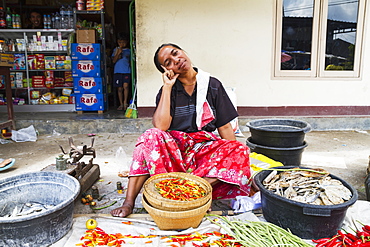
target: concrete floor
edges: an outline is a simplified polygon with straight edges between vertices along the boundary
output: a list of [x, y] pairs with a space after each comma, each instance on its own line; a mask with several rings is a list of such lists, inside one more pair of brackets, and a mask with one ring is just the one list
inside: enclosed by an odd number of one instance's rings
[[[364, 181], [366, 176], [366, 170], [369, 164], [370, 146], [370, 131], [313, 131], [306, 134], [305, 139], [308, 145], [303, 151], [301, 165], [307, 167], [319, 167], [324, 169], [346, 181], [356, 188], [359, 194], [359, 199], [366, 200]], [[14, 166], [4, 171], [0, 172], [0, 179], [6, 177], [28, 172], [39, 171], [51, 164], [55, 164], [56, 158], [61, 152], [59, 145], [66, 150], [70, 150], [68, 139], [71, 136], [76, 146], [91, 145], [91, 137], [86, 134], [61, 134], [56, 132], [50, 135], [45, 134], [39, 135], [36, 142], [15, 142], [11, 141], [4, 144], [0, 144], [0, 158], [7, 158], [11, 157], [16, 159]], [[96, 151], [97, 156], [92, 162], [99, 165], [101, 173], [100, 178], [96, 183], [102, 195], [116, 190], [116, 182], [120, 181], [125, 186], [127, 179], [118, 176], [118, 172], [124, 170], [130, 160], [136, 140], [139, 134], [119, 133], [98, 133], [95, 137], [94, 147]], [[75, 214], [105, 213], [109, 213], [111, 209], [121, 204], [125, 195], [114, 192], [105, 197], [117, 202], [116, 205], [99, 211], [93, 211], [87, 206], [80, 203], [76, 203]], [[245, 143], [246, 139], [250, 136], [250, 132], [243, 132], [245, 137], [237, 139]], [[106, 205], [107, 200], [101, 200], [97, 205]], [[87, 162], [92, 157], [86, 156], [81, 160]], [[141, 208], [140, 198], [136, 207]], [[119, 154], [117, 157], [117, 150], [125, 150]], [[140, 212], [139, 208], [136, 212]]]

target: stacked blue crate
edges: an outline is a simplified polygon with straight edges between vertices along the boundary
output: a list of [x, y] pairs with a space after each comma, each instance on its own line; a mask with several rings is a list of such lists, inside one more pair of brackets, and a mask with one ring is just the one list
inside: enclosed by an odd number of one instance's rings
[[75, 106], [77, 111], [104, 111], [107, 107], [106, 90], [104, 80], [104, 67], [102, 63], [102, 57], [101, 44], [95, 43], [72, 43], [71, 46], [72, 70], [72, 75], [74, 80], [74, 84]]

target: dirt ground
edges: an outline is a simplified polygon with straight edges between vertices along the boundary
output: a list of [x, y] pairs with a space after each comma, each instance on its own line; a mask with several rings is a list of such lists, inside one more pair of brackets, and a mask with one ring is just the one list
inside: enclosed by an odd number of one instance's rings
[[[6, 177], [28, 172], [39, 171], [52, 164], [55, 164], [57, 156], [62, 153], [60, 145], [67, 153], [70, 149], [68, 138], [72, 138], [76, 146], [91, 145], [92, 138], [94, 138], [94, 142], [93, 146], [96, 152], [96, 157], [92, 162], [99, 165], [101, 174], [99, 179], [96, 183], [102, 194], [110, 193], [116, 189], [116, 182], [121, 181], [124, 186], [128, 180], [118, 177], [118, 172], [126, 169], [132, 154], [138, 134], [122, 134], [110, 133], [98, 134], [93, 137], [81, 134], [75, 135], [67, 135], [55, 133], [52, 135], [40, 135], [36, 142], [15, 142], [11, 141], [0, 145], [0, 158], [16, 158], [14, 166], [6, 170], [0, 172], [0, 179]], [[366, 131], [313, 131], [306, 134], [305, 139], [308, 144], [302, 155], [302, 166], [311, 167], [320, 167], [326, 169], [331, 173], [341, 178], [349, 183], [357, 189], [359, 193], [359, 199], [366, 199], [364, 182], [369, 161], [370, 149], [370, 134]], [[91, 209], [81, 204], [75, 209], [75, 213], [91, 213]], [[116, 198], [117, 206], [122, 203], [123, 195], [115, 192], [110, 194], [109, 198]], [[250, 132], [244, 132], [245, 138], [237, 138], [241, 141], [245, 143], [246, 139], [250, 136]], [[97, 212], [100, 213], [108, 213], [113, 207]], [[88, 162], [91, 157], [85, 156], [82, 161]]]

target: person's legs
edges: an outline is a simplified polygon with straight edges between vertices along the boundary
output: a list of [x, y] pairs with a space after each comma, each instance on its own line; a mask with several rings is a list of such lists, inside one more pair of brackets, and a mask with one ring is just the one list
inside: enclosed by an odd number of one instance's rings
[[126, 198], [121, 207], [116, 208], [111, 211], [111, 215], [117, 217], [125, 217], [132, 213], [135, 203], [136, 198], [145, 182], [149, 177], [149, 175], [142, 175], [140, 176], [131, 176], [128, 183], [127, 187]]
[[118, 87], [117, 90], [118, 97], [120, 105], [117, 110], [123, 110], [124, 105], [123, 98], [123, 87]]
[[113, 86], [118, 89], [117, 90], [118, 99], [120, 104], [117, 110], [123, 110], [124, 105], [123, 98], [123, 74], [117, 73], [115, 73], [113, 77]]
[[128, 105], [128, 101], [129, 89], [129, 83], [123, 83], [123, 110], [126, 110]]

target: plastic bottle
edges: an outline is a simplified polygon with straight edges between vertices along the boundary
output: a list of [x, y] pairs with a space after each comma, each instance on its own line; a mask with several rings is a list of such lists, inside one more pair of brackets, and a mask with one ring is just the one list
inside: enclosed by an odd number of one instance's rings
[[61, 27], [62, 29], [66, 29], [66, 13], [64, 5], [62, 5], [60, 9], [60, 13], [61, 19], [60, 17]]
[[12, 26], [14, 30], [16, 27], [16, 14], [12, 14]]
[[48, 29], [51, 29], [52, 27], [52, 22], [51, 15], [49, 14], [47, 15], [48, 25]]
[[10, 9], [8, 6], [6, 16], [6, 21], [7, 27], [8, 29], [12, 29], [13, 28], [12, 23], [12, 14]]
[[69, 6], [66, 9], [67, 23], [67, 27], [65, 28], [72, 29], [73, 27], [73, 10], [71, 5], [67, 5]]
[[60, 16], [59, 12], [56, 12], [55, 15], [55, 23], [54, 28], [57, 29], [61, 29], [61, 25]]
[[17, 25], [16, 25], [19, 30], [21, 27], [21, 19], [19, 14], [16, 14], [16, 21]]
[[43, 16], [44, 29], [48, 29], [47, 16], [45, 13]]
[[52, 13], [51, 18], [51, 23], [50, 27], [53, 29], [55, 29], [55, 15], [56, 14]]
[[7, 27], [6, 20], [6, 14], [4, 10], [3, 11], [3, 7], [0, 7], [0, 29], [5, 29]]

